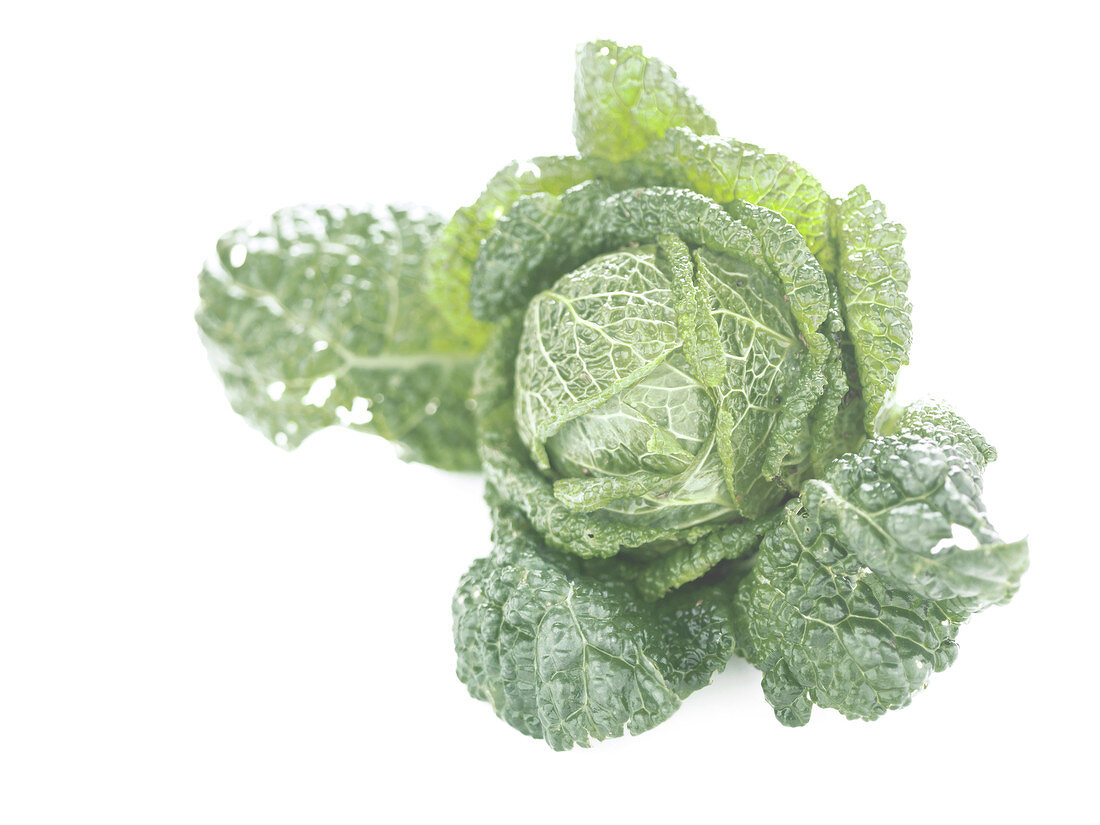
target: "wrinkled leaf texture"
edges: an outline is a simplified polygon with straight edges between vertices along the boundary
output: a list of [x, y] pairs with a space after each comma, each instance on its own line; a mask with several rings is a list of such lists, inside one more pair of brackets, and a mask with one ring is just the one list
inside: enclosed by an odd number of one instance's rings
[[279, 211], [264, 225], [230, 231], [217, 242], [217, 257], [205, 266], [200, 276], [201, 303], [196, 318], [211, 360], [226, 386], [233, 408], [278, 445], [293, 449], [314, 431], [336, 424], [383, 436], [400, 445], [404, 457], [451, 470], [477, 469], [475, 429], [468, 398], [477, 352], [443, 325], [424, 295], [424, 258], [440, 230], [440, 219], [429, 213], [394, 208], [360, 211], [341, 207], [325, 208], [295, 207]]

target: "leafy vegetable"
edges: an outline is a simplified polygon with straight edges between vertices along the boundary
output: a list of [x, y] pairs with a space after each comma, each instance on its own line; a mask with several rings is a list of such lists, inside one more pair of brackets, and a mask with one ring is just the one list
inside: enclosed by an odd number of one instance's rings
[[336, 208], [295, 207], [277, 212], [265, 227], [230, 231], [217, 242], [217, 259], [207, 264], [200, 277], [201, 305], [196, 318], [213, 364], [225, 383], [233, 408], [280, 446], [292, 449], [314, 431], [335, 424], [380, 435], [400, 444], [406, 457], [451, 470], [477, 469], [474, 423], [467, 401], [477, 351], [467, 341], [445, 330], [424, 298], [423, 258], [440, 231], [439, 217], [392, 208], [375, 213]]
[[607, 40], [584, 44], [578, 48], [575, 87], [575, 106], [574, 133], [580, 154], [615, 161], [622, 161], [643, 150], [654, 140], [662, 138], [670, 127], [685, 126], [699, 134], [714, 134], [717, 130], [715, 122], [676, 80], [676, 73], [661, 62], [647, 58], [639, 47], [624, 47]]
[[835, 273], [844, 300], [845, 317], [850, 328], [865, 399], [868, 432], [872, 431], [874, 418], [891, 393], [897, 371], [907, 362], [911, 337], [910, 304], [905, 295], [909, 274], [902, 247], [905, 231], [900, 225], [886, 221], [884, 205], [871, 199], [866, 189], [860, 185], [845, 199], [835, 204], [838, 265]]
[[696, 585], [656, 604], [648, 604], [612, 570], [589, 569], [576, 557], [550, 550], [520, 512], [502, 505], [494, 507], [494, 551], [490, 557], [476, 561], [461, 581], [454, 600], [454, 631], [459, 675], [475, 698], [489, 701], [497, 715], [521, 731], [561, 750], [629, 732], [642, 733], [668, 718], [691, 692], [707, 684], [713, 674], [722, 670], [732, 653], [730, 592], [724, 582]]
[[473, 319], [468, 306], [470, 278], [481, 244], [500, 216], [509, 210], [521, 196], [538, 193], [559, 194], [590, 178], [589, 164], [577, 157], [559, 156], [535, 158], [525, 163], [512, 163], [496, 174], [474, 204], [459, 209], [441, 231], [437, 241], [427, 252], [427, 295], [444, 321], [462, 338], [481, 345], [488, 334], [488, 326]]
[[599, 40], [579, 47], [575, 86], [577, 155], [541, 157], [502, 168], [478, 199], [445, 222], [423, 211], [295, 208], [277, 213], [266, 227], [229, 232], [201, 276], [200, 330], [236, 410], [288, 449], [317, 429], [336, 423], [382, 435], [400, 445], [404, 456], [448, 469], [483, 468], [494, 523], [493, 550], [464, 575], [452, 606], [459, 678], [510, 725], [559, 749], [653, 728], [738, 652], [761, 670], [764, 693], [782, 724], [805, 725], [814, 704], [867, 720], [902, 706], [955, 657], [959, 628], [974, 613], [1012, 598], [1027, 567], [1027, 544], [998, 535], [981, 502], [981, 473], [996, 453], [975, 429], [943, 403], [892, 404], [897, 373], [908, 361], [911, 330], [903, 231], [861, 185], [837, 200], [790, 158], [718, 134], [714, 120], [680, 84], [673, 70], [635, 48]]
[[912, 693], [924, 686], [931, 672], [945, 669], [956, 657], [955, 637], [961, 622], [988, 605], [1009, 601], [1027, 567], [1026, 542], [1004, 543], [989, 524], [979, 498], [981, 469], [992, 454], [984, 439], [950, 411], [938, 406], [914, 406], [904, 412], [896, 435], [881, 435], [867, 442], [857, 454], [843, 457], [830, 466], [825, 481], [809, 481], [800, 501], [788, 504], [783, 522], [764, 537], [752, 572], [739, 589], [735, 602], [739, 652], [764, 671], [764, 692], [783, 724], [802, 725], [809, 720], [811, 704], [835, 708], [851, 718], [872, 719], [909, 703]]

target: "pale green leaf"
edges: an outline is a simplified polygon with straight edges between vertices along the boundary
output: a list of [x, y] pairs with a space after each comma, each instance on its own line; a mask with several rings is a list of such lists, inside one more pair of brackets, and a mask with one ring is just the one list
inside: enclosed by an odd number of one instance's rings
[[208, 263], [200, 275], [201, 304], [196, 318], [213, 364], [225, 384], [233, 408], [277, 444], [292, 449], [313, 432], [333, 424], [377, 434], [401, 445], [404, 457], [449, 469], [476, 469], [475, 427], [468, 403], [476, 352], [468, 342], [449, 333], [424, 297], [423, 257], [441, 225], [436, 216], [390, 208], [376, 212], [336, 208], [295, 207], [277, 212], [266, 225], [229, 231], [217, 244], [217, 258]]
[[897, 373], [908, 361], [912, 335], [910, 315], [911, 305], [906, 295], [910, 272], [904, 258], [903, 242], [906, 232], [901, 225], [887, 220], [884, 206], [871, 198], [865, 187], [859, 186], [845, 199], [837, 203], [834, 221], [834, 231], [838, 254], [836, 279], [849, 336], [854, 346], [865, 406], [865, 426], [868, 434], [873, 433], [875, 417], [894, 389]]
[[495, 174], [476, 201], [457, 210], [442, 229], [436, 242], [427, 254], [428, 297], [455, 335], [467, 341], [475, 349], [483, 345], [488, 333], [488, 326], [474, 318], [469, 307], [471, 274], [482, 243], [491, 230], [521, 196], [536, 193], [559, 195], [592, 176], [587, 163], [574, 156], [547, 156], [510, 164]]
[[715, 122], [678, 82], [674, 70], [655, 59], [645, 56], [639, 47], [618, 45], [605, 40], [584, 44], [578, 48], [575, 87], [574, 133], [580, 153], [613, 161], [622, 161], [641, 151], [652, 141], [662, 138], [669, 128], [684, 126], [699, 134], [714, 134], [717, 130]]

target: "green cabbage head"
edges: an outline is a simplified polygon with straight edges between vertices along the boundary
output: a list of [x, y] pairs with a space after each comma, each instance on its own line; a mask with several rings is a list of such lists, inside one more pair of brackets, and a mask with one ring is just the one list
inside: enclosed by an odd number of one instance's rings
[[[599, 40], [578, 50], [575, 129], [579, 155], [537, 158], [501, 169], [477, 201], [454, 214], [429, 256], [429, 293], [458, 336], [486, 342], [474, 389], [482, 464], [494, 489], [523, 512], [549, 544], [586, 557], [608, 557], [628, 549], [648, 556], [774, 512], [839, 455], [859, 447], [894, 388], [896, 373], [907, 360], [910, 332], [902, 230], [860, 186], [844, 199], [830, 198], [814, 178], [788, 158], [733, 139], [717, 137], [714, 122], [676, 81], [674, 71], [636, 50]], [[456, 295], [466, 299], [466, 312], [455, 312]]]
[[525, 510], [551, 542], [585, 555], [608, 556], [627, 548], [658, 548], [669, 541], [698, 539], [725, 524], [762, 517], [799, 490], [804, 478], [863, 439], [863, 404], [850, 384], [843, 350], [848, 347], [836, 290], [801, 235], [779, 213], [745, 202], [720, 203], [689, 189], [654, 186], [616, 190], [604, 182], [591, 182], [556, 196], [524, 196], [491, 232], [473, 269], [472, 306], [485, 317], [508, 317], [482, 366], [482, 410], [490, 476], [500, 489], [524, 488]]
[[[812, 427], [828, 431], [817, 452], [831, 454], [839, 442], [836, 429], [840, 399], [847, 391], [842, 370], [825, 370], [840, 363], [840, 324], [825, 276], [797, 234], [764, 210], [741, 206], [736, 219], [714, 202], [689, 191], [652, 188], [617, 194], [594, 204], [582, 231], [591, 233], [589, 250], [602, 250], [534, 296], [525, 309], [515, 366], [515, 414], [517, 430], [533, 461], [552, 480], [554, 497], [573, 512], [602, 512], [607, 518], [669, 531], [764, 514], [798, 486], [814, 459]], [[790, 290], [797, 278], [821, 292], [820, 318], [792, 312]], [[786, 241], [783, 258], [773, 254]]]

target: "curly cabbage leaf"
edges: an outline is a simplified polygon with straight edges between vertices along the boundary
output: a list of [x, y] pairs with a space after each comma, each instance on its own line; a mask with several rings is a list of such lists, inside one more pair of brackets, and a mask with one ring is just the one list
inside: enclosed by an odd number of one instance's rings
[[513, 162], [495, 174], [475, 202], [459, 209], [443, 227], [433, 245], [428, 249], [426, 265], [428, 281], [427, 296], [454, 334], [475, 348], [483, 346], [488, 334], [488, 326], [475, 319], [469, 308], [469, 287], [472, 271], [483, 241], [500, 218], [507, 213], [521, 196], [539, 193], [558, 195], [591, 177], [590, 164], [575, 156], [546, 156], [523, 162]]
[[751, 559], [751, 555], [757, 548], [762, 537], [771, 531], [779, 519], [780, 512], [756, 521], [741, 522], [726, 526], [708, 534], [695, 543], [681, 545], [647, 562], [639, 569], [625, 571], [643, 597], [651, 601], [664, 597], [670, 592], [699, 579], [724, 562]]
[[782, 216], [800, 235], [826, 271], [832, 272], [835, 264], [833, 245], [829, 242], [828, 225], [831, 201], [821, 185], [812, 175], [784, 155], [769, 152], [752, 144], [677, 127], [669, 129], [661, 139], [653, 142], [628, 162], [608, 167], [602, 170], [608, 180], [621, 187], [644, 184], [690, 189], [719, 202], [741, 201], [763, 207]]
[[521, 311], [529, 298], [543, 286], [548, 286], [565, 270], [584, 261], [592, 245], [580, 237], [589, 214], [610, 192], [606, 186], [593, 182], [580, 185], [558, 196], [543, 192], [519, 198], [510, 212], [499, 220], [490, 231], [474, 264], [469, 283], [469, 306], [476, 319], [493, 322], [509, 312]]
[[713, 134], [718, 131], [715, 122], [676, 79], [676, 73], [660, 61], [645, 56], [639, 47], [621, 45], [604, 40], [581, 45], [577, 51], [574, 133], [580, 153], [615, 161], [622, 161], [645, 149], [651, 141], [662, 138], [669, 128], [684, 126], [699, 134]]
[[858, 454], [842, 457], [830, 466], [823, 479], [807, 483], [803, 497], [808, 510], [816, 511], [824, 530], [853, 552], [889, 584], [932, 600], [961, 599], [974, 610], [1006, 602], [1014, 595], [1028, 563], [1027, 541], [1004, 542], [992, 527], [980, 499], [982, 469], [996, 455], [992, 447], [955, 412], [941, 404], [924, 403], [905, 410], [893, 435], [883, 435], [868, 443]]
[[689, 694], [709, 683], [713, 675], [725, 667], [733, 649], [729, 593], [724, 583], [696, 585], [654, 605], [645, 604], [631, 586], [607, 570], [586, 568], [576, 557], [550, 550], [520, 513], [503, 505], [494, 509], [494, 549], [492, 555], [476, 562], [461, 580], [453, 605], [455, 646], [458, 658], [458, 675], [474, 697], [488, 702], [500, 718], [527, 735], [544, 740], [557, 751], [621, 735], [643, 733], [668, 718]]
[[475, 427], [468, 400], [477, 351], [448, 331], [424, 297], [424, 256], [441, 228], [438, 216], [392, 208], [375, 212], [348, 209], [297, 207], [276, 212], [266, 226], [235, 229], [218, 240], [216, 260], [209, 261], [200, 275], [201, 305], [195, 317], [213, 364], [224, 383], [234, 409], [278, 445], [291, 450], [316, 431], [333, 424], [380, 435], [399, 445], [404, 457], [454, 471], [477, 468]]
[[875, 419], [882, 406], [891, 397], [898, 371], [907, 363], [911, 344], [911, 305], [906, 295], [910, 274], [902, 245], [906, 232], [901, 225], [888, 221], [883, 204], [871, 198], [865, 187], [859, 186], [835, 206], [835, 232], [838, 262], [836, 277], [849, 335], [853, 344], [865, 403], [865, 426], [868, 434], [873, 433]]
[[764, 537], [752, 571], [734, 599], [739, 653], [763, 671], [762, 688], [779, 721], [788, 726], [808, 723], [812, 705], [836, 709], [850, 718], [872, 719], [909, 703], [913, 692], [923, 687], [932, 672], [945, 669], [955, 658], [958, 622], [938, 604], [887, 586], [835, 540], [822, 532], [815, 520], [792, 503], [781, 526]]
[[[871, 439], [857, 454], [844, 456], [830, 466], [823, 481], [809, 481], [799, 503], [789, 503], [783, 523], [764, 536], [753, 568], [735, 596], [735, 615], [739, 652], [764, 672], [763, 688], [780, 721], [791, 726], [807, 723], [812, 705], [836, 709], [850, 718], [875, 719], [886, 711], [906, 706], [934, 671], [944, 670], [956, 656], [955, 636], [963, 620], [989, 605], [1008, 601], [1027, 567], [1027, 541], [1005, 542], [992, 530], [979, 498], [981, 469], [993, 453], [984, 440], [956, 414], [940, 405], [916, 405], [901, 415], [896, 434]], [[960, 545], [960, 531], [975, 545]]]

